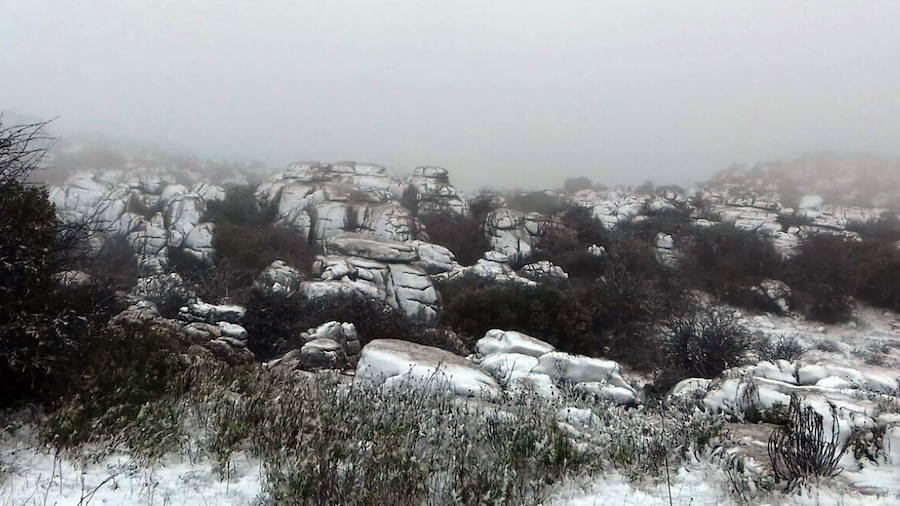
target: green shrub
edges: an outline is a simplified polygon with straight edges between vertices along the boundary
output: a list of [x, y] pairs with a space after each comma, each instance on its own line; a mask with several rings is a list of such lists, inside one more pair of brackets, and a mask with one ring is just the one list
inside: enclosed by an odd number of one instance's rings
[[535, 212], [548, 216], [558, 213], [567, 206], [566, 200], [553, 192], [543, 191], [534, 191], [536, 192], [522, 193], [507, 197], [507, 206], [512, 209], [526, 213]]
[[484, 252], [492, 249], [482, 227], [482, 221], [474, 216], [468, 216], [450, 213], [425, 215], [419, 218], [428, 236], [430, 242], [444, 246], [454, 253], [457, 261], [466, 266], [475, 264], [482, 256]]
[[565, 351], [593, 356], [605, 356], [644, 370], [653, 370], [659, 366], [661, 355], [657, 338], [661, 324], [690, 308], [693, 302], [679, 289], [662, 290], [656, 281], [635, 275], [620, 267], [611, 269], [595, 280], [590, 282], [575, 280], [560, 284], [541, 283], [536, 286], [489, 282], [475, 278], [465, 278], [440, 284], [439, 289], [444, 301], [443, 322], [470, 341], [480, 338], [488, 330], [496, 328], [520, 331], [544, 340]]
[[86, 287], [60, 286], [57, 273], [77, 268], [84, 251], [84, 241], [89, 223], [66, 224], [59, 220], [44, 188], [27, 182], [44, 154], [42, 124], [5, 127], [0, 123], [0, 381], [4, 386], [0, 391], [0, 408], [15, 403], [51, 399], [66, 388], [76, 373], [80, 347], [90, 340], [93, 332], [104, 323], [115, 306], [114, 286], [99, 278]]
[[685, 248], [680, 263], [680, 269], [685, 280], [726, 302], [744, 307], [766, 310], [771, 309], [751, 289], [766, 279], [780, 279], [784, 271], [784, 261], [769, 239], [754, 231], [740, 229], [730, 223], [722, 223], [705, 228], [697, 228]]
[[875, 306], [900, 311], [900, 245], [894, 242], [866, 241], [856, 247], [855, 259], [857, 279], [857, 297]]
[[174, 335], [164, 330], [146, 325], [135, 325], [111, 330], [97, 337], [83, 358], [86, 365], [75, 394], [52, 415], [43, 429], [43, 439], [60, 448], [70, 448], [88, 442], [122, 442], [128, 445], [134, 453], [151, 458], [157, 458], [177, 448], [180, 435], [181, 414], [174, 405], [160, 400], [180, 396], [185, 390], [179, 379], [187, 365], [180, 356], [181, 347]]
[[355, 324], [362, 346], [372, 340], [386, 338], [401, 339], [440, 348], [465, 356], [470, 350], [454, 336], [443, 330], [407, 317], [403, 312], [390, 306], [384, 302], [360, 295], [346, 294], [310, 299], [301, 294], [286, 296], [279, 294], [268, 294], [254, 289], [247, 300], [247, 313], [242, 323], [250, 335], [249, 347], [261, 360], [269, 359], [301, 346], [300, 333], [330, 321], [348, 322]]
[[838, 322], [850, 320], [853, 310], [853, 298], [859, 282], [854, 257], [855, 246], [852, 241], [841, 236], [829, 234], [818, 234], [806, 238], [801, 244], [797, 253], [788, 263], [786, 280], [793, 290], [792, 305], [810, 318], [827, 322]]

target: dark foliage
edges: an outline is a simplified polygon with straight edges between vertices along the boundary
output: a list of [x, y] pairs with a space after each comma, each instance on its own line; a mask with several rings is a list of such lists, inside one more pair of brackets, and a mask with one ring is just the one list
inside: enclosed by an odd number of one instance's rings
[[590, 178], [584, 177], [565, 178], [564, 185], [565, 192], [574, 193], [581, 190], [593, 189], [593, 184]]
[[854, 258], [856, 265], [857, 287], [856, 297], [878, 307], [887, 308], [896, 311], [900, 311], [900, 245], [891, 241], [864, 240], [861, 244], [856, 245]]
[[777, 220], [777, 222], [781, 225], [782, 231], [787, 232], [790, 228], [806, 226], [813, 224], [813, 220], [807, 216], [795, 211], [789, 214], [785, 213], [779, 213]]
[[812, 235], [802, 242], [796, 255], [789, 261], [786, 278], [794, 293], [792, 305], [811, 318], [827, 322], [847, 321], [853, 314], [853, 299], [858, 281], [854, 259], [854, 246], [850, 240], [840, 236], [829, 234]]
[[709, 227], [696, 229], [685, 248], [685, 253], [680, 263], [683, 277], [697, 287], [706, 291], [726, 302], [745, 307], [768, 310], [768, 305], [750, 290], [765, 279], [779, 279], [784, 270], [784, 263], [782, 257], [775, 249], [771, 241], [754, 231], [742, 230], [729, 223], [722, 223]]
[[895, 214], [885, 213], [885, 214], [873, 220], [856, 222], [852, 222], [847, 225], [847, 229], [857, 233], [866, 241], [883, 242], [893, 242], [900, 241], [900, 220]]
[[[148, 415], [142, 410], [149, 404], [162, 397], [182, 393], [183, 387], [176, 380], [181, 372], [187, 369], [188, 365], [179, 354], [184, 351], [184, 345], [173, 334], [147, 325], [133, 325], [107, 330], [97, 335], [83, 357], [84, 369], [75, 388], [76, 394], [53, 415], [44, 429], [44, 437], [57, 446], [64, 448], [95, 439], [113, 436], [127, 430], [126, 425], [135, 424]], [[146, 435], [153, 439], [174, 436], [174, 434], [162, 433]]]
[[222, 223], [227, 223], [237, 226], [261, 226], [271, 223], [274, 219], [277, 210], [269, 206], [261, 206], [255, 195], [255, 188], [252, 184], [242, 186], [234, 186], [227, 189], [225, 198], [221, 201], [211, 201], [207, 203], [207, 211], [203, 221], [211, 221], [217, 224]]
[[88, 229], [86, 224], [66, 224], [59, 221], [43, 187], [25, 183], [39, 164], [44, 151], [40, 148], [42, 124], [0, 128], [0, 261], [0, 381], [4, 386], [0, 395], [0, 407], [14, 402], [45, 399], [58, 393], [70, 383], [75, 373], [75, 363], [82, 346], [115, 309], [112, 287], [98, 283], [86, 286], [62, 286], [56, 273], [76, 268], [79, 259], [83, 257], [82, 242]]
[[243, 323], [250, 337], [249, 348], [261, 359], [272, 358], [302, 345], [300, 333], [329, 321], [352, 322], [356, 327], [362, 345], [372, 340], [386, 338], [401, 339], [444, 349], [461, 354], [467, 351], [455, 337], [421, 322], [409, 318], [400, 311], [380, 301], [358, 295], [348, 294], [333, 297], [310, 299], [300, 294], [291, 295], [267, 294], [257, 290], [252, 290], [247, 302], [247, 314]]
[[522, 193], [508, 197], [507, 200], [507, 206], [512, 209], [527, 213], [534, 212], [549, 216], [557, 213], [564, 209], [567, 205], [566, 201], [561, 197], [553, 192], [543, 191], [535, 191], [537, 192]]
[[403, 207], [410, 211], [413, 217], [418, 217], [419, 199], [419, 193], [417, 187], [411, 184], [404, 189], [400, 202]]
[[204, 265], [174, 251], [173, 263], [177, 271], [208, 300], [223, 298], [239, 302], [246, 298], [253, 281], [258, 274], [273, 261], [280, 260], [309, 274], [316, 252], [309, 244], [307, 238], [290, 228], [278, 226], [273, 223], [275, 210], [270, 207], [261, 206], [257, 200], [252, 186], [238, 186], [229, 189], [223, 202], [209, 202], [206, 219], [215, 222], [213, 245], [215, 251], [214, 266]]
[[799, 396], [793, 395], [790, 402], [788, 424], [775, 429], [770, 436], [767, 447], [773, 471], [777, 480], [787, 482], [791, 486], [801, 479], [814, 476], [833, 477], [840, 473], [839, 462], [846, 450], [846, 446], [840, 444], [839, 427], [837, 423], [832, 424], [831, 434], [826, 436], [822, 416], [809, 406], [801, 406]]
[[545, 283], [534, 286], [492, 283], [476, 278], [456, 280], [439, 285], [444, 302], [443, 322], [469, 339], [477, 339], [490, 329], [499, 328], [524, 332], [549, 342], [562, 350], [592, 356], [606, 356], [645, 370], [653, 370], [659, 365], [660, 351], [656, 340], [661, 322], [691, 307], [686, 295], [659, 290], [656, 281], [640, 277], [623, 268], [613, 268], [592, 282], [574, 280], [557, 285]]
[[454, 253], [458, 262], [467, 266], [476, 263], [482, 256], [485, 251], [491, 250], [491, 246], [482, 228], [482, 222], [474, 216], [468, 216], [451, 213], [445, 214], [432, 214], [420, 217], [421, 222], [424, 227], [430, 242], [444, 246]]
[[757, 345], [757, 352], [761, 360], [766, 360], [772, 362], [779, 360], [785, 360], [791, 362], [799, 361], [807, 351], [800, 343], [795, 336], [783, 336], [773, 343], [768, 338], [764, 337], [762, 342]]
[[691, 377], [714, 378], [726, 369], [742, 365], [745, 360], [745, 355], [753, 348], [754, 340], [749, 331], [740, 325], [734, 315], [723, 309], [712, 308], [707, 310], [691, 314], [677, 319], [672, 323], [669, 337], [665, 343], [667, 368], [678, 373], [682, 377]]

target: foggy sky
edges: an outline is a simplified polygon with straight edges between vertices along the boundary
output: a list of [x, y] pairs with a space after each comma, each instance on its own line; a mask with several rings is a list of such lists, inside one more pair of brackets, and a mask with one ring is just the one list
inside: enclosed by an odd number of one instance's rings
[[256, 158], [278, 166], [294, 160], [354, 160], [380, 163], [402, 172], [424, 163], [447, 167], [456, 183], [470, 190], [485, 186], [524, 187], [559, 184], [565, 176], [584, 175], [602, 182], [674, 182], [703, 177], [734, 162], [752, 162], [819, 150], [896, 154], [900, 147], [900, 1], [810, 1], [498, 1], [306, 1], [0, 0], [0, 109], [57, 119], [53, 127], [58, 133], [93, 132], [165, 145], [213, 158]]

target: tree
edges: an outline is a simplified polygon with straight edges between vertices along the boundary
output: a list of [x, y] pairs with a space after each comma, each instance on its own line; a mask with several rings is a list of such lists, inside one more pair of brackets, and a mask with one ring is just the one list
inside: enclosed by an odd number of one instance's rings
[[86, 290], [75, 297], [58, 281], [57, 274], [72, 268], [82, 251], [78, 246], [89, 228], [87, 223], [67, 224], [58, 219], [45, 187], [28, 181], [39, 166], [44, 154], [47, 137], [42, 134], [45, 122], [5, 127], [0, 123], [0, 256], [0, 380], [4, 385], [0, 406], [15, 398], [24, 398], [43, 390], [61, 370], [60, 365], [91, 326], [92, 316], [108, 304], [110, 297]]

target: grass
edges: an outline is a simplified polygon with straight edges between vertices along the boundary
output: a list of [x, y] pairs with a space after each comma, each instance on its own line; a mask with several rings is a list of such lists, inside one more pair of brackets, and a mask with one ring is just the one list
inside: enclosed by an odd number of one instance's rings
[[[537, 504], [560, 481], [615, 469], [635, 479], [661, 473], [662, 465], [673, 465], [707, 445], [721, 431], [721, 419], [684, 405], [626, 408], [570, 396], [556, 402], [529, 395], [511, 397], [492, 403], [438, 394], [414, 387], [389, 392], [355, 389], [339, 376], [324, 374], [310, 380], [276, 374], [256, 365], [235, 368], [165, 347], [165, 356], [148, 351], [130, 354], [145, 364], [136, 370], [134, 361], [122, 360], [89, 374], [103, 377], [86, 381], [80, 392], [49, 417], [42, 438], [52, 446], [70, 451], [85, 447], [128, 448], [148, 464], [172, 453], [211, 458], [224, 480], [227, 476], [236, 452], [259, 459], [264, 476], [263, 502], [275, 504], [376, 504], [387, 500], [395, 504]], [[569, 417], [560, 416], [562, 404], [573, 408]], [[138, 348], [143, 349], [155, 340], [149, 336]]]

